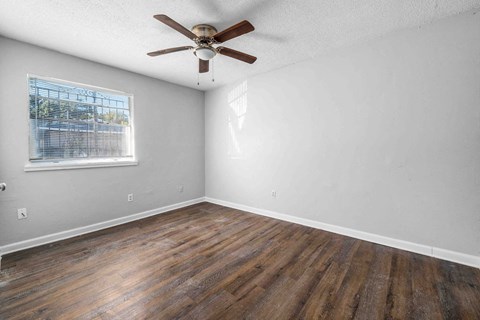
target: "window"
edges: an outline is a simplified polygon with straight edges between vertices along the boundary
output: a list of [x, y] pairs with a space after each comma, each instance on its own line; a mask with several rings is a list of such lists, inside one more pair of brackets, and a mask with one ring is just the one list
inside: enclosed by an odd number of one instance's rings
[[134, 158], [132, 96], [121, 92], [106, 89], [96, 88], [59, 80], [30, 76], [28, 79], [29, 93], [30, 150], [29, 155], [30, 162], [25, 168], [26, 170], [59, 169], [81, 167], [137, 164]]

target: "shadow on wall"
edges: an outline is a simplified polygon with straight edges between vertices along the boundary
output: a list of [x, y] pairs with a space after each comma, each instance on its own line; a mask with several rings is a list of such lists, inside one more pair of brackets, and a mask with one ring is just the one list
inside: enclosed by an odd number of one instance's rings
[[228, 130], [227, 134], [228, 146], [227, 152], [230, 159], [239, 159], [243, 158], [243, 155], [241, 143], [241, 136], [245, 121], [247, 110], [247, 81], [245, 81], [230, 91], [228, 95], [228, 103], [229, 107], [228, 112]]

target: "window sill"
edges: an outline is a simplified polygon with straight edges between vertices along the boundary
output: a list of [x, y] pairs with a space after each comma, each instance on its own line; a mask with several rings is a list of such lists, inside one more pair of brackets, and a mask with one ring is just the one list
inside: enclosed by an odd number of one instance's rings
[[73, 161], [51, 162], [30, 162], [24, 166], [24, 171], [27, 172], [40, 171], [63, 170], [81, 169], [90, 168], [116, 167], [125, 166], [134, 166], [138, 165], [138, 161], [134, 160], [97, 160], [91, 161]]

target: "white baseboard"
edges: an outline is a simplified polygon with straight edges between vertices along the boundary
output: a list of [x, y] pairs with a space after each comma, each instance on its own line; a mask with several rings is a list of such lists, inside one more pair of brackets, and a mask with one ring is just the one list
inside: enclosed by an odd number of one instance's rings
[[203, 196], [199, 198], [190, 200], [139, 213], [86, 226], [68, 230], [35, 238], [6, 245], [0, 247], [0, 260], [2, 255], [38, 246], [46, 244], [92, 232], [104, 229], [137, 220], [188, 206], [206, 201]]
[[311, 220], [280, 213], [268, 210], [257, 208], [212, 198], [205, 197], [205, 201], [216, 204], [253, 213], [277, 219], [307, 226], [367, 241], [387, 246], [412, 252], [462, 264], [478, 268], [480, 268], [480, 257], [443, 249], [401, 240], [361, 231]]
[[207, 197], [202, 197], [139, 213], [90, 225], [35, 238], [10, 244], [0, 247], [0, 262], [2, 255], [50, 243], [115, 226], [148, 217], [206, 201], [212, 203], [257, 214], [277, 219], [307, 226], [363, 240], [437, 258], [470, 266], [480, 268], [480, 257], [415, 243], [378, 235], [370, 233], [302, 218], [267, 210]]

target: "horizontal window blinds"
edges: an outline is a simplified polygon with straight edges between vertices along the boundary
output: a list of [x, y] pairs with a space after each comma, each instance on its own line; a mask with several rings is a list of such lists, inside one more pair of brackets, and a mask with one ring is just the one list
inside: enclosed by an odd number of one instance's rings
[[30, 132], [30, 161], [49, 160], [70, 160], [100, 158], [129, 158], [133, 157], [131, 97], [127, 95], [115, 94], [110, 93], [65, 83], [29, 77], [29, 110]]

